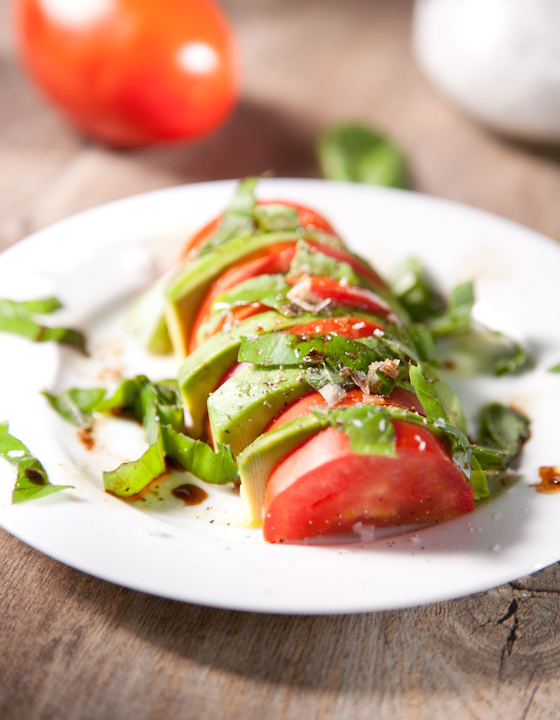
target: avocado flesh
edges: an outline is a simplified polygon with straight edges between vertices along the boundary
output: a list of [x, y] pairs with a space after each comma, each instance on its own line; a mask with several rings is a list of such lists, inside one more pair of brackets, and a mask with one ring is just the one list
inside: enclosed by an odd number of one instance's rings
[[239, 455], [237, 459], [239, 476], [241, 480], [240, 492], [242, 501], [242, 515], [239, 519], [240, 524], [251, 526], [261, 525], [263, 520], [262, 513], [267, 482], [272, 472], [281, 460], [305, 441], [325, 427], [328, 423], [314, 414], [310, 414], [297, 419], [260, 436]]
[[206, 412], [206, 403], [210, 394], [216, 387], [221, 377], [237, 360], [241, 337], [261, 332], [268, 332], [283, 329], [299, 323], [299, 318], [287, 318], [273, 311], [269, 311], [249, 318], [235, 325], [230, 329], [210, 338], [186, 358], [179, 370], [178, 383], [185, 407], [189, 410], [192, 420], [191, 436], [199, 438], [203, 435]]
[[210, 396], [207, 403], [210, 423], [214, 441], [229, 445], [234, 455], [238, 455], [261, 434], [266, 426], [281, 410], [293, 400], [312, 390], [305, 377], [305, 372], [297, 367], [283, 368], [272, 366], [259, 366], [253, 365], [227, 381]]
[[[277, 232], [239, 236], [216, 248], [207, 254], [200, 256], [177, 271], [166, 292], [167, 300], [165, 315], [173, 348], [179, 357], [184, 358], [188, 353], [188, 339], [194, 318], [211, 283], [232, 265], [259, 249], [282, 242], [295, 242], [300, 237], [291, 232]], [[343, 242], [332, 236], [321, 236], [317, 234], [307, 234], [302, 237], [324, 242], [343, 248]]]
[[165, 290], [170, 278], [169, 272], [160, 278], [132, 304], [126, 320], [127, 330], [149, 351], [156, 354], [163, 354], [171, 352], [172, 348], [164, 316], [166, 304]]

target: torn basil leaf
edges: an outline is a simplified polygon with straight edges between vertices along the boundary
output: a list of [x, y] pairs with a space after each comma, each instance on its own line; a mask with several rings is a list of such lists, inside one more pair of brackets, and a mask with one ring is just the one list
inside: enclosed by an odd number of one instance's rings
[[61, 308], [61, 303], [53, 297], [36, 300], [19, 302], [6, 299], [0, 299], [0, 331], [19, 335], [35, 342], [42, 342], [53, 341], [63, 344], [68, 344], [85, 353], [85, 337], [81, 332], [71, 329], [46, 326], [36, 322], [32, 316], [48, 314]]
[[223, 214], [221, 222], [217, 230], [199, 247], [199, 255], [205, 255], [226, 242], [236, 237], [252, 235], [256, 229], [254, 215], [255, 204], [254, 191], [259, 178], [253, 177], [243, 179], [237, 186], [235, 194], [230, 205]]
[[305, 274], [316, 276], [326, 276], [338, 280], [346, 280], [348, 284], [357, 286], [361, 285], [360, 278], [350, 264], [329, 256], [314, 248], [302, 239], [297, 241], [296, 252], [289, 268], [288, 276], [299, 276]]
[[41, 498], [64, 489], [72, 488], [73, 486], [54, 485], [50, 483], [47, 474], [39, 460], [33, 456], [25, 445], [16, 438], [9, 434], [9, 423], [3, 420], [0, 424], [0, 455], [17, 467], [17, 474], [16, 483], [12, 495], [12, 503], [15, 504], [34, 499]]
[[396, 457], [396, 435], [392, 423], [390, 414], [383, 406], [369, 405], [344, 408], [339, 410], [332, 410], [327, 413], [314, 413], [319, 419], [325, 420], [334, 428], [345, 433], [349, 440], [353, 451], [359, 454], [370, 454]]
[[474, 304], [474, 296], [473, 283], [470, 281], [455, 287], [450, 296], [445, 313], [429, 321], [428, 324], [433, 333], [437, 335], [442, 335], [459, 332], [463, 332], [469, 328], [471, 321], [471, 311]]
[[330, 129], [319, 139], [317, 151], [318, 159], [323, 176], [328, 179], [369, 183], [370, 184], [404, 188], [408, 187], [406, 164], [403, 153], [387, 138], [367, 127], [359, 124], [347, 124]]
[[121, 464], [118, 468], [109, 472], [103, 472], [103, 481], [105, 490], [121, 498], [128, 499], [136, 497], [154, 481], [166, 472], [165, 456], [161, 441], [152, 444], [138, 460]]
[[467, 425], [461, 404], [454, 390], [444, 378], [439, 369], [431, 365], [427, 364], [422, 366], [426, 378], [429, 382], [431, 387], [441, 404], [451, 424], [458, 428], [466, 435], [467, 429]]
[[66, 421], [78, 427], [88, 430], [92, 428], [93, 424], [93, 413], [97, 406], [103, 399], [105, 395], [105, 389], [83, 389], [78, 388], [68, 390], [57, 395], [54, 395], [47, 392], [42, 393], [47, 399], [54, 410]]
[[297, 209], [294, 207], [278, 203], [265, 203], [267, 204], [256, 205], [254, 209], [254, 217], [259, 229], [265, 232], [275, 232], [282, 231], [297, 230], [301, 225]]
[[151, 381], [145, 376], [141, 375], [134, 378], [123, 381], [112, 397], [100, 402], [95, 409], [99, 412], [118, 414], [131, 412], [138, 421], [142, 423], [148, 443], [154, 443], [158, 435], [158, 429], [160, 424], [170, 425], [179, 432], [184, 428], [184, 415], [182, 403], [176, 380]]
[[242, 282], [219, 296], [212, 305], [212, 313], [230, 309], [239, 305], [249, 305], [257, 302], [274, 309], [280, 310], [284, 304], [289, 302], [286, 298], [287, 293], [291, 290], [291, 285], [285, 282], [283, 275], [279, 274], [259, 275]]
[[446, 303], [442, 296], [436, 288], [432, 279], [420, 261], [415, 258], [410, 258], [399, 265], [394, 271], [390, 281], [393, 292], [405, 308], [414, 322], [423, 322], [444, 312], [446, 308]]
[[159, 427], [156, 441], [138, 460], [122, 464], [116, 470], [102, 473], [105, 490], [121, 498], [130, 499], [138, 496], [153, 482], [163, 475], [167, 470], [166, 458], [172, 459], [185, 470], [191, 473], [204, 482], [215, 484], [227, 484], [237, 479], [238, 475], [236, 465], [229, 447], [219, 443], [216, 453], [204, 442], [190, 438], [175, 431], [172, 427], [164, 425]]
[[478, 324], [473, 324], [467, 330], [441, 337], [438, 343], [438, 355], [446, 366], [450, 366], [457, 374], [467, 377], [484, 374], [501, 375], [514, 372], [528, 365], [528, 356], [523, 347], [500, 332], [494, 331]]
[[442, 427], [450, 421], [437, 394], [424, 373], [421, 365], [410, 365], [409, 373], [411, 382], [415, 392], [428, 418], [438, 424]]
[[410, 381], [428, 419], [433, 422], [435, 427], [444, 430], [447, 438], [450, 442], [453, 460], [459, 469], [470, 479], [471, 469], [472, 450], [471, 445], [463, 431], [452, 424], [433, 385], [428, 379], [420, 365], [410, 365]]
[[478, 459], [473, 452], [472, 463], [472, 469], [470, 481], [473, 491], [474, 499], [478, 501], [486, 499], [491, 496], [486, 475]]
[[177, 432], [169, 426], [163, 426], [162, 430], [164, 438], [166, 453], [185, 470], [191, 473], [204, 482], [212, 484], [226, 484], [232, 482], [238, 478], [237, 467], [230, 448], [222, 443], [218, 443], [218, 449], [214, 452], [209, 445], [199, 440], [195, 440]]
[[480, 429], [478, 441], [478, 445], [498, 451], [502, 457], [502, 467], [507, 467], [519, 454], [523, 444], [529, 437], [529, 421], [527, 417], [513, 408], [505, 406], [499, 403], [491, 403], [483, 408], [480, 417]]
[[[367, 375], [370, 364], [376, 361], [383, 360], [388, 356], [378, 351], [379, 341], [375, 338], [365, 338], [361, 340], [354, 340], [335, 333], [303, 335], [292, 333], [265, 333], [255, 337], [242, 339], [238, 357], [239, 362], [249, 362], [257, 365], [300, 366], [306, 368], [323, 365], [324, 369], [312, 371], [307, 375], [312, 386], [317, 388], [319, 378], [327, 380], [320, 387], [328, 383], [327, 377], [334, 375], [340, 376], [331, 383], [353, 385], [350, 373], [359, 371]], [[379, 371], [378, 376], [379, 386], [375, 391], [387, 396], [394, 386], [396, 380]], [[372, 341], [372, 346], [367, 345], [365, 341]], [[341, 377], [340, 372], [346, 373]]]

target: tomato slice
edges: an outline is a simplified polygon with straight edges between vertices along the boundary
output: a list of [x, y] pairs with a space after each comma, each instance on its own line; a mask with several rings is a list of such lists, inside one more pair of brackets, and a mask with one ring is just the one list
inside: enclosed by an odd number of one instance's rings
[[[309, 293], [314, 295], [321, 299], [331, 299], [331, 305], [341, 305], [348, 307], [356, 308], [376, 314], [389, 315], [393, 310], [368, 289], [357, 286], [348, 285], [327, 276], [311, 276], [306, 278], [309, 282]], [[305, 277], [287, 277], [285, 281], [294, 286]]]
[[[269, 200], [267, 201], [259, 201], [256, 205], [280, 204], [295, 208], [297, 210], [301, 226], [309, 232], [317, 231], [322, 232], [336, 236], [339, 236], [328, 221], [322, 216], [308, 207], [293, 203], [280, 200]], [[184, 261], [188, 258], [192, 251], [200, 247], [219, 227], [224, 215], [220, 215], [205, 226], [188, 241], [183, 248], [180, 259]], [[368, 267], [363, 265], [364, 271], [369, 271]], [[319, 246], [320, 243], [313, 243]]]
[[363, 455], [354, 453], [345, 434], [330, 427], [322, 431], [295, 450], [276, 467], [268, 481], [264, 505], [264, 539], [269, 542], [299, 541], [311, 537], [349, 532], [357, 522], [378, 526], [402, 525], [447, 520], [474, 509], [473, 492], [467, 480], [453, 463], [443, 442], [426, 428], [405, 421], [393, 420], [396, 437], [397, 458], [374, 455]]
[[220, 225], [223, 217], [220, 215], [205, 226], [189, 239], [183, 247], [179, 260], [183, 262], [189, 259], [195, 250], [201, 246], [212, 234], [216, 232]]
[[[231, 308], [217, 324], [212, 329], [205, 338], [205, 340], [217, 334], [226, 328], [229, 328], [247, 318], [269, 311], [270, 308], [260, 303], [253, 303], [250, 305], [242, 305]], [[196, 327], [197, 333], [192, 335], [189, 344], [189, 352], [192, 352], [199, 344], [197, 336], [200, 324]]]
[[383, 326], [372, 322], [353, 317], [337, 317], [335, 318], [322, 318], [285, 329], [285, 333], [307, 334], [328, 333], [336, 333], [345, 337], [356, 339], [372, 336], [376, 330], [383, 330]]
[[288, 243], [279, 243], [259, 250], [235, 264], [223, 273], [212, 283], [204, 299], [200, 305], [193, 323], [189, 340], [189, 348], [194, 349], [196, 345], [196, 337], [198, 330], [206, 321], [209, 317], [212, 305], [221, 294], [241, 283], [253, 277], [264, 274], [286, 273], [288, 271], [295, 252], [295, 241]]

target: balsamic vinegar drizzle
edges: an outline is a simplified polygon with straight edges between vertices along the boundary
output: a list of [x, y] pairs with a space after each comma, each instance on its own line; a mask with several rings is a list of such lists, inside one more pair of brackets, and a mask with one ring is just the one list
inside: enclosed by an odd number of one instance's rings
[[180, 485], [171, 490], [171, 494], [176, 498], [182, 500], [186, 506], [194, 506], [200, 504], [209, 497], [206, 491], [201, 488], [197, 485], [189, 483]]

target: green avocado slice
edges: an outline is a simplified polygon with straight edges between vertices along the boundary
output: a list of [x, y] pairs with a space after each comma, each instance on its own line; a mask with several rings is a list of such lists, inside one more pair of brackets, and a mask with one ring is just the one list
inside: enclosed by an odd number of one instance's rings
[[280, 461], [305, 441], [328, 425], [327, 421], [314, 414], [310, 414], [287, 423], [274, 430], [261, 435], [237, 457], [238, 470], [241, 481], [240, 489], [243, 515], [242, 524], [253, 526], [261, 524], [266, 485], [273, 470]]
[[[262, 248], [282, 242], [296, 242], [300, 236], [293, 232], [249, 233], [238, 236], [204, 255], [200, 256], [177, 271], [166, 290], [167, 304], [165, 315], [173, 348], [180, 357], [185, 357], [188, 352], [188, 338], [193, 320], [202, 300], [210, 285], [218, 276], [236, 262]], [[345, 245], [337, 238], [316, 233], [307, 233], [303, 237], [341, 248]]]
[[312, 389], [305, 377], [305, 372], [298, 368], [282, 368], [274, 366], [251, 366], [227, 381], [217, 390], [209, 396], [207, 405], [214, 443], [220, 442], [229, 445], [235, 457], [240, 453], [261, 434], [266, 426], [284, 406]]
[[219, 380], [228, 369], [236, 362], [242, 336], [252, 335], [256, 333], [280, 330], [301, 322], [300, 318], [288, 318], [271, 311], [248, 318], [229, 329], [210, 338], [187, 357], [179, 369], [178, 383], [185, 407], [189, 410], [192, 420], [191, 436], [197, 438], [202, 436], [204, 429], [204, 419], [206, 415], [206, 403], [209, 395], [215, 388]]

